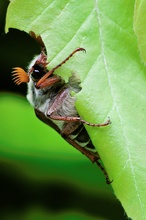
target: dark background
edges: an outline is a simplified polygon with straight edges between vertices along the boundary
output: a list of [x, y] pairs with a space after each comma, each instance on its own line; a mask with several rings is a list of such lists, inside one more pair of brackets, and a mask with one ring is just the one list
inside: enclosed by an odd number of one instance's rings
[[26, 85], [19, 87], [15, 86], [13, 82], [12, 81], [11, 76], [12, 68], [16, 66], [20, 66], [23, 68], [25, 68], [34, 55], [40, 53], [40, 49], [36, 42], [27, 34], [24, 32], [19, 31], [15, 29], [10, 29], [8, 33], [6, 35], [5, 32], [5, 22], [6, 12], [9, 2], [10, 1], [5, 0], [1, 0], [0, 3], [0, 47], [1, 51], [0, 56], [1, 64], [0, 68], [1, 76], [0, 90], [3, 91], [16, 92], [20, 93], [23, 95], [27, 94], [26, 93]]
[[[11, 163], [11, 159], [7, 161], [1, 154], [0, 156], [0, 219], [64, 219], [66, 218], [59, 216], [55, 218], [53, 214], [69, 212], [82, 213], [83, 216], [79, 214], [75, 215], [69, 215], [68, 219], [91, 219], [91, 217], [87, 218], [84, 216], [92, 216], [95, 220], [99, 216], [104, 219], [113, 220], [122, 220], [126, 218], [120, 204], [113, 195], [110, 185], [109, 190], [111, 197], [109, 197], [98, 192], [90, 190], [86, 191], [81, 189], [70, 181], [70, 182], [55, 178], [48, 181], [38, 180], [29, 177], [20, 169], [16, 165]], [[27, 34], [11, 28], [6, 35], [4, 30], [6, 11], [9, 1], [0, 0], [0, 5], [0, 75], [0, 91], [1, 96], [5, 93], [20, 94], [25, 97], [26, 93], [26, 84], [18, 87], [12, 82], [11, 76], [12, 68], [18, 66], [25, 68], [34, 55], [40, 53], [40, 48], [32, 38]], [[37, 207], [45, 212], [40, 218], [40, 215], [24, 217], [24, 213], [31, 207], [37, 210]], [[48, 213], [52, 213], [52, 218], [46, 217]], [[2, 144], [0, 139], [0, 145]]]

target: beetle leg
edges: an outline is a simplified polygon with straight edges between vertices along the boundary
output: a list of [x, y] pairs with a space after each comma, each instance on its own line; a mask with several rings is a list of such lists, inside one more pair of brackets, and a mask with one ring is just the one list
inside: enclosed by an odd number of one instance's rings
[[[58, 110], [62, 104], [63, 100], [68, 96], [69, 92], [69, 90], [68, 89], [64, 87], [60, 92], [56, 98], [55, 99], [51, 106], [49, 108], [47, 112], [47, 115], [45, 116], [52, 118], [50, 119], [56, 120], [70, 122], [80, 122], [87, 125], [91, 126], [95, 127], [94, 126], [98, 127], [105, 126], [109, 125], [111, 122], [109, 118], [105, 123], [101, 123], [100, 125], [100, 123], [96, 124], [88, 122], [84, 120], [77, 116], [67, 116], [57, 115], [56, 110], [57, 112], [57, 108]], [[55, 114], [56, 112], [56, 116]]]
[[91, 123], [81, 119], [80, 117], [66, 116], [53, 115], [55, 114], [53, 113], [50, 115], [49, 116], [50, 118], [54, 120], [57, 120], [69, 122], [80, 122], [87, 125], [91, 126], [95, 127], [93, 126], [97, 127], [106, 126], [110, 124], [111, 123], [109, 118], [105, 123], [99, 123], [97, 124]]
[[49, 71], [37, 82], [36, 87], [39, 87], [41, 83], [42, 84], [48, 77], [49, 76], [52, 74], [53, 74], [53, 72], [67, 62], [76, 52], [81, 51], [85, 51], [83, 52], [87, 51], [83, 48], [78, 48], [76, 49], [65, 59], [55, 67], [53, 68]]
[[61, 79], [60, 77], [55, 75], [55, 76], [50, 77], [46, 79], [40, 84], [39, 85], [38, 87], [36, 83], [36, 88], [41, 89], [52, 85], [62, 80]]

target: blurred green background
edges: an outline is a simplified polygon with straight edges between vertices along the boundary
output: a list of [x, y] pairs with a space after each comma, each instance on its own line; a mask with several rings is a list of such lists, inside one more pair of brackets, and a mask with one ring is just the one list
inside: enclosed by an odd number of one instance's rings
[[19, 66], [25, 68], [34, 55], [40, 53], [40, 49], [34, 40], [30, 38], [27, 34], [16, 30], [10, 30], [6, 36], [4, 30], [6, 11], [9, 1], [7, 0], [0, 0], [0, 50], [1, 48], [0, 59], [1, 63], [0, 68], [1, 79], [0, 88], [0, 121], [1, 125], [0, 138], [0, 219], [26, 219], [30, 220], [35, 219], [67, 219], [71, 220], [75, 219], [80, 220], [88, 219], [113, 220], [125, 220], [126, 216], [120, 204], [115, 197], [111, 187], [105, 184], [105, 178], [99, 169], [75, 149], [64, 141], [57, 133], [38, 120], [35, 116], [32, 108], [27, 101], [25, 97], [26, 93], [26, 85], [16, 86], [11, 79], [11, 72], [13, 67]]

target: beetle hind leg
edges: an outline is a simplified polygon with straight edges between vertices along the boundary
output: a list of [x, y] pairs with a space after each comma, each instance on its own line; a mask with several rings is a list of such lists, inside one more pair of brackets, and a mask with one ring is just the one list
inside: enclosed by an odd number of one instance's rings
[[107, 184], [111, 184], [113, 181], [110, 180], [108, 175], [105, 169], [99, 161], [100, 160], [96, 160], [95, 162], [103, 173], [105, 175], [106, 181]]

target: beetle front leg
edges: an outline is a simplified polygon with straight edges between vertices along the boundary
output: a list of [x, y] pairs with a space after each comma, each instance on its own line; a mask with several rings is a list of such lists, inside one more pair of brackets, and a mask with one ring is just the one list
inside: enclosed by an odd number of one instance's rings
[[41, 89], [52, 85], [62, 80], [61, 79], [60, 77], [55, 75], [55, 76], [50, 77], [46, 79], [40, 84], [38, 85], [36, 82], [36, 87], [37, 89]]
[[[37, 87], [39, 87], [48, 77], [54, 73], [54, 71], [60, 67], [68, 61], [75, 53], [79, 51], [84, 51], [85, 52], [87, 51], [83, 48], [78, 48], [76, 49], [66, 58], [60, 63], [55, 67], [53, 68], [44, 75], [37, 83]], [[46, 64], [48, 64], [47, 62]]]

